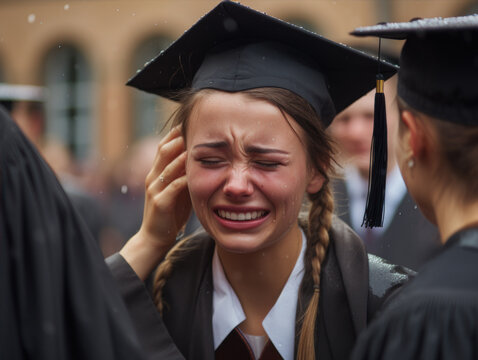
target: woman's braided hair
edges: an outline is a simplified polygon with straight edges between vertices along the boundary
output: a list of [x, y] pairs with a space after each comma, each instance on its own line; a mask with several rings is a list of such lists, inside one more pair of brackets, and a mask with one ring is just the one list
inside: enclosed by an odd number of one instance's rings
[[[255, 99], [264, 100], [278, 107], [281, 111], [292, 117], [302, 128], [301, 134], [297, 134], [307, 150], [309, 166], [319, 172], [325, 180], [322, 189], [314, 194], [309, 194], [310, 207], [308, 219], [307, 234], [307, 244], [304, 261], [305, 271], [304, 278], [301, 287], [313, 285], [313, 294], [303, 316], [299, 321], [301, 325], [297, 353], [297, 358], [301, 360], [315, 358], [315, 326], [318, 312], [321, 266], [325, 257], [329, 242], [329, 230], [331, 226], [334, 200], [328, 183], [334, 155], [332, 143], [315, 111], [306, 100], [283, 88], [258, 88], [241, 92]], [[154, 283], [154, 296], [158, 309], [162, 312], [164, 307], [161, 295], [166, 279], [172, 272], [174, 261], [179, 258], [183, 252], [191, 248], [190, 239], [184, 239], [172, 248], [157, 270]], [[182, 124], [185, 139], [188, 118], [194, 106], [201, 97], [214, 90], [199, 90], [182, 96], [182, 103], [173, 116], [173, 125]]]

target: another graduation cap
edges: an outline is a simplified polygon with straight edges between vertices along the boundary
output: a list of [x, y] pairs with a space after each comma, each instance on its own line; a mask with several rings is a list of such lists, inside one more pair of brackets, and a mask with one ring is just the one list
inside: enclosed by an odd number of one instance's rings
[[[380, 38], [401, 39], [407, 39], [401, 54], [397, 93], [404, 101], [414, 108], [433, 117], [464, 124], [478, 124], [478, 38], [477, 34], [478, 22], [478, 15], [464, 17], [446, 18], [418, 19], [403, 23], [384, 23], [373, 26], [357, 28], [350, 34], [358, 36], [376, 36]], [[369, 192], [376, 195], [367, 199], [367, 206], [363, 222], [367, 225], [373, 224], [378, 218], [379, 210], [383, 208], [381, 185], [373, 187], [375, 182], [371, 181]], [[383, 143], [386, 138], [386, 130], [377, 136], [375, 132], [376, 121], [374, 128], [374, 135], [373, 144], [385, 150]], [[371, 172], [376, 171], [379, 166], [371, 165]], [[384, 182], [383, 178], [378, 182]]]
[[[151, 61], [128, 82], [130, 86], [177, 101], [180, 90], [210, 88], [233, 92], [262, 87], [278, 87], [287, 89], [306, 99], [313, 107], [325, 125], [329, 125], [336, 114], [374, 87], [375, 81], [372, 75], [377, 71], [377, 59], [346, 46], [329, 40], [319, 35], [231, 1], [223, 1], [202, 18], [164, 51]], [[381, 67], [385, 78], [392, 76], [398, 68], [383, 61]]]
[[389, 23], [355, 29], [352, 34], [358, 36], [374, 36], [393, 39], [406, 39], [401, 54], [397, 94], [411, 107], [432, 117], [459, 124], [477, 126], [478, 122], [478, 14], [459, 17], [419, 19], [401, 23]]
[[15, 102], [22, 101], [26, 101], [36, 103], [43, 103], [47, 97], [47, 93], [46, 89], [40, 86], [11, 84], [5, 83], [0, 83], [0, 104], [4, 106], [8, 111], [11, 111]]

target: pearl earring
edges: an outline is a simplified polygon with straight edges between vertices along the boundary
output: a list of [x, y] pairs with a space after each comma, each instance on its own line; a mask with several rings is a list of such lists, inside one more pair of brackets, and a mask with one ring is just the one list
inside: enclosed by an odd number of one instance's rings
[[407, 164], [410, 169], [414, 167], [415, 163], [414, 159], [412, 158], [410, 158], [407, 163]]

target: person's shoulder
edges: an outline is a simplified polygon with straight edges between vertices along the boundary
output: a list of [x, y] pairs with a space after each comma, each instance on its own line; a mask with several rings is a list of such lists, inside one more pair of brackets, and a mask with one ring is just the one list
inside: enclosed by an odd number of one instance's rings
[[368, 253], [369, 275], [369, 291], [368, 308], [369, 320], [371, 320], [383, 306], [399, 293], [403, 286], [409, 282], [416, 274], [415, 272], [405, 267], [391, 263], [384, 259]]
[[365, 248], [362, 241], [355, 231], [344, 221], [338, 216], [334, 214], [332, 217], [332, 221], [330, 231], [331, 239], [337, 247], [356, 251], [354, 252], [365, 253]]
[[[366, 253], [365, 248], [361, 239], [349, 225], [336, 216], [334, 216], [332, 221], [331, 234], [331, 239], [336, 250], [336, 255], [342, 271], [345, 283], [349, 277], [355, 282], [360, 278], [364, 278], [369, 280], [364, 282], [367, 286], [368, 290], [367, 311], [367, 319], [370, 320], [382, 306], [386, 300], [396, 293], [405, 284], [413, 277], [415, 276], [415, 272], [405, 267], [393, 264], [379, 257]], [[362, 272], [362, 276], [358, 275]]]
[[352, 360], [397, 359], [473, 359], [478, 352], [478, 343], [475, 338], [478, 331], [478, 292], [474, 289], [468, 289], [457, 291], [450, 291], [446, 289], [430, 289], [411, 293], [392, 302], [360, 337], [354, 352]]

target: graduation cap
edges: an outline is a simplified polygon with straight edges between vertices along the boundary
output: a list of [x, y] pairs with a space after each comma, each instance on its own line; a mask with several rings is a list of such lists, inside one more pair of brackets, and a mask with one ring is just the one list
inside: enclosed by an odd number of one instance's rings
[[46, 100], [46, 89], [40, 86], [28, 85], [18, 85], [14, 84], [0, 83], [0, 101], [5, 101], [9, 100], [14, 101], [27, 101], [42, 102]]
[[401, 54], [397, 93], [409, 106], [432, 117], [459, 124], [478, 126], [478, 14], [459, 17], [416, 19], [409, 22], [395, 23], [388, 23], [372, 26], [357, 28], [351, 34], [358, 36], [374, 36], [393, 39], [406, 39]]
[[[415, 19], [409, 22], [399, 23], [382, 23], [374, 26], [362, 27], [356, 29], [350, 34], [358, 36], [375, 36], [380, 38], [399, 39], [406, 39], [400, 58], [400, 64], [397, 94], [409, 105], [417, 110], [434, 117], [463, 124], [478, 125], [478, 31], [478, 15], [462, 17], [444, 18]], [[367, 205], [364, 220], [365, 225], [375, 221], [384, 201], [380, 195], [367, 199]], [[386, 140], [386, 132], [376, 136], [374, 127], [374, 144], [380, 144]], [[381, 184], [374, 189], [369, 189], [369, 193], [373, 192], [381, 194]]]
[[[329, 125], [335, 115], [374, 87], [375, 81], [372, 76], [377, 71], [377, 59], [339, 43], [334, 42], [312, 32], [231, 1], [222, 1], [165, 50], [152, 60], [126, 84], [173, 100], [179, 100], [180, 90], [209, 88], [232, 92], [262, 87], [278, 87], [287, 89], [306, 99], [313, 107], [325, 126]], [[398, 68], [388, 63], [380, 62], [385, 79], [392, 76]]]
[[21, 101], [25, 101], [37, 103], [43, 103], [47, 97], [47, 93], [46, 89], [40, 86], [28, 85], [21, 85], [4, 83], [0, 83], [0, 104], [4, 106], [8, 111], [11, 111], [15, 102]]

